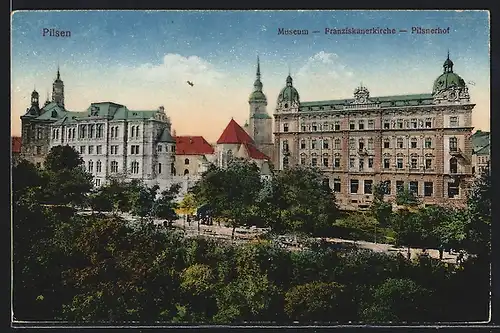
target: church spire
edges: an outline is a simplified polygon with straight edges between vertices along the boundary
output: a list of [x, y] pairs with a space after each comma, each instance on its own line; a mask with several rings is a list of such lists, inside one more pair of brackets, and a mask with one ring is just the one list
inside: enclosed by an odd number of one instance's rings
[[257, 78], [259, 81], [261, 77], [260, 70], [260, 63], [259, 56], [257, 56], [257, 71], [256, 76], [257, 74]]
[[257, 91], [262, 92], [262, 89], [263, 85], [261, 81], [260, 63], [260, 60], [258, 55], [257, 57], [257, 67], [256, 76], [256, 80], [254, 83], [254, 91]]

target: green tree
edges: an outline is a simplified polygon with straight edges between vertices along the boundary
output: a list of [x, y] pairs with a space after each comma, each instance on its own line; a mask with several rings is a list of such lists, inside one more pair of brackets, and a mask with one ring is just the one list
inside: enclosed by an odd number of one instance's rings
[[187, 314], [189, 314], [191, 318], [184, 318], [185, 320], [193, 322], [207, 322], [217, 311], [217, 306], [214, 291], [216, 280], [216, 276], [214, 275], [210, 266], [203, 264], [194, 264], [183, 271], [181, 275], [181, 283], [180, 285], [183, 295], [184, 302], [187, 306]]
[[408, 249], [407, 255], [409, 260], [411, 256], [411, 246], [419, 247], [424, 245], [423, 235], [425, 231], [422, 226], [422, 222], [417, 213], [411, 212], [407, 208], [403, 208], [396, 212], [393, 216], [391, 223], [393, 229], [396, 233], [396, 245], [406, 245]]
[[324, 282], [317, 281], [294, 287], [285, 294], [285, 311], [291, 320], [296, 320], [303, 323], [318, 321], [326, 322], [345, 321], [346, 318], [343, 312], [343, 306], [345, 301], [343, 298], [344, 287], [338, 283], [332, 282]]
[[157, 217], [168, 220], [169, 225], [178, 217], [175, 211], [178, 205], [174, 200], [178, 194], [180, 189], [180, 184], [175, 184], [171, 185], [169, 189], [162, 191], [160, 197], [155, 200], [153, 208], [154, 214]]
[[384, 201], [384, 197], [387, 192], [387, 183], [379, 183], [374, 186], [373, 193], [373, 202], [371, 208], [372, 213], [378, 222], [375, 226], [375, 242], [377, 242], [377, 226], [384, 228], [389, 225], [392, 213], [392, 203]]
[[320, 171], [316, 169], [299, 166], [285, 169], [273, 176], [269, 200], [271, 206], [277, 213], [270, 216], [270, 221], [271, 227], [278, 232], [282, 230], [298, 232], [304, 232], [310, 234], [323, 234], [329, 230], [332, 226], [339, 214], [339, 211], [335, 201], [334, 193], [324, 181], [324, 177]]
[[367, 323], [378, 323], [399, 322], [403, 321], [410, 322], [424, 321], [427, 316], [427, 312], [431, 302], [431, 292], [417, 284], [410, 279], [398, 279], [390, 278], [374, 289], [372, 300], [367, 304], [363, 305], [361, 313], [361, 320]]
[[59, 145], [51, 148], [51, 149], [45, 160], [44, 166], [47, 170], [51, 171], [56, 172], [64, 170], [72, 170], [76, 168], [81, 166], [84, 162], [79, 153], [70, 146], [66, 145]]
[[406, 188], [398, 189], [396, 196], [396, 203], [397, 205], [407, 207], [405, 208], [411, 207], [415, 207], [419, 205], [420, 201], [416, 195], [411, 191], [408, 188], [404, 187]]
[[214, 167], [207, 171], [193, 189], [194, 194], [197, 202], [209, 205], [211, 207], [213, 216], [217, 217], [228, 218], [232, 227], [232, 239], [234, 239], [235, 230], [237, 226], [248, 223], [254, 214], [254, 209], [258, 195], [262, 186], [259, 170], [255, 163], [240, 159], [232, 159], [225, 169]]
[[154, 204], [159, 186], [155, 185], [151, 187], [141, 184], [138, 190], [130, 193], [131, 210], [133, 214], [139, 216], [141, 220], [145, 217], [150, 217], [152, 216]]

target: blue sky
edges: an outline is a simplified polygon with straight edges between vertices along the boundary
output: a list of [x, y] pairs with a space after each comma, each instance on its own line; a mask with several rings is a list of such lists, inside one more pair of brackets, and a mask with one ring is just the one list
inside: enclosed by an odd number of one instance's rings
[[[178, 134], [204, 135], [210, 141], [215, 141], [231, 117], [243, 124], [248, 114], [248, 99], [255, 76], [256, 55], [260, 55], [264, 89], [269, 101], [268, 112], [272, 114], [277, 94], [284, 84], [289, 68], [302, 100], [320, 100], [352, 97], [353, 91], [361, 81], [373, 95], [389, 95], [430, 92], [434, 79], [441, 73], [447, 50], [455, 64], [454, 70], [468, 82], [472, 99], [477, 103], [473, 118], [474, 126], [489, 130], [489, 16], [485, 11], [206, 11], [55, 11], [51, 12], [15, 12], [12, 17], [12, 134], [19, 132], [19, 117], [26, 108], [34, 85], [43, 97], [50, 88], [58, 63], [65, 83], [67, 109], [83, 111], [91, 102], [109, 100], [124, 104], [133, 109], [151, 109], [164, 104]], [[379, 27], [411, 30], [412, 26], [450, 28], [450, 33], [442, 35], [421, 35], [406, 33], [391, 35], [324, 35], [324, 28], [366, 28]], [[42, 28], [53, 28], [72, 32], [70, 38], [42, 37]], [[307, 29], [311, 32], [305, 36], [278, 36], [278, 28]], [[199, 119], [204, 125], [193, 124], [193, 118]], [[195, 87], [187, 86], [186, 80], [194, 81]], [[320, 34], [311, 34], [312, 30], [321, 30]]]

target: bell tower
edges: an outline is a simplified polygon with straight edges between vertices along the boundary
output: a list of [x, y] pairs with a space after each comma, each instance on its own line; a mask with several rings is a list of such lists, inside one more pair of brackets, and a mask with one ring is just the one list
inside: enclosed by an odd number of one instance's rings
[[52, 102], [54, 102], [63, 107], [64, 107], [64, 84], [60, 77], [60, 71], [58, 66], [57, 75], [57, 76], [53, 84], [52, 98]]

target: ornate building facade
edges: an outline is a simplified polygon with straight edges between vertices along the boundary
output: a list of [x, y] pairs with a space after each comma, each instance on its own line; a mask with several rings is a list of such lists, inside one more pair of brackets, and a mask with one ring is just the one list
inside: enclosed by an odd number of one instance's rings
[[43, 107], [39, 107], [38, 94], [35, 90], [31, 96], [31, 106], [21, 118], [22, 124], [22, 157], [41, 167], [51, 147], [59, 145], [69, 145], [79, 152], [84, 161], [85, 169], [93, 175], [96, 186], [100, 186], [111, 177], [120, 177], [126, 180], [141, 179], [147, 184], [157, 184], [164, 188], [176, 181], [174, 160], [176, 147], [175, 140], [171, 135], [171, 123], [163, 107], [153, 110], [129, 110], [126, 106], [111, 102], [92, 103], [88, 109], [80, 112], [68, 111], [64, 105], [64, 85], [58, 70], [53, 86], [52, 101], [47, 101]]
[[372, 201], [374, 184], [385, 182], [387, 198], [394, 199], [398, 189], [405, 187], [416, 194], [426, 204], [456, 203], [461, 206], [465, 201], [467, 188], [472, 177], [471, 159], [472, 155], [471, 134], [471, 116], [474, 106], [471, 102], [467, 87], [463, 79], [453, 71], [453, 63], [448, 56], [443, 66], [443, 73], [435, 80], [432, 93], [407, 95], [371, 97], [367, 87], [359, 86], [351, 99], [302, 102], [290, 74], [286, 80], [286, 86], [279, 92], [275, 114], [275, 167], [280, 170], [292, 165], [302, 164], [317, 167], [324, 172], [325, 178], [336, 193], [337, 200], [342, 207], [349, 209], [368, 207]]

